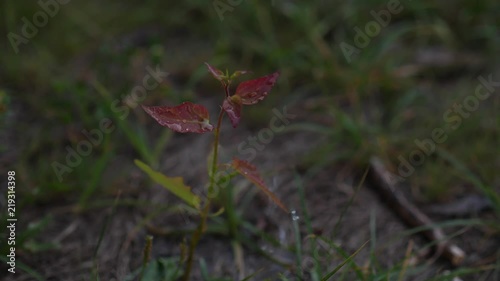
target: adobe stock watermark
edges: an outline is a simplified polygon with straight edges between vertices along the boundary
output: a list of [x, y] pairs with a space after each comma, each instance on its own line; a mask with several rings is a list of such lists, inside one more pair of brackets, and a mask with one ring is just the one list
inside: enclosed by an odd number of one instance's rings
[[[255, 135], [250, 136], [244, 141], [237, 145], [238, 153], [238, 158], [250, 162], [255, 159], [257, 151], [261, 151], [265, 149], [265, 146], [272, 142], [276, 134], [285, 131], [286, 126], [290, 124], [292, 120], [296, 118], [296, 115], [289, 113], [286, 106], [284, 106], [281, 111], [276, 108], [272, 109], [273, 116], [270, 120], [268, 126], [259, 130]], [[201, 198], [206, 198], [213, 199], [217, 197], [220, 191], [228, 186], [230, 182], [230, 171], [222, 170], [218, 170], [215, 175], [210, 175], [210, 177], [214, 177], [215, 184], [212, 190], [208, 190], [208, 184], [201, 190], [192, 190]]]
[[274, 115], [271, 119], [268, 127], [261, 129], [257, 134], [248, 137], [246, 141], [244, 141], [237, 146], [238, 151], [239, 155], [243, 156], [243, 159], [250, 162], [256, 157], [257, 151], [261, 151], [264, 150], [265, 146], [271, 142], [274, 138], [276, 134], [282, 132], [285, 128], [296, 116], [287, 112], [286, 106], [280, 111], [275, 108], [272, 111]]
[[61, 8], [61, 5], [66, 5], [72, 0], [40, 0], [37, 2], [40, 9], [32, 15], [31, 19], [24, 17], [21, 18], [22, 25], [19, 35], [18, 33], [10, 32], [8, 33], [7, 37], [15, 53], [18, 54], [19, 52], [19, 46], [22, 44], [26, 44], [38, 34], [40, 28], [42, 28], [46, 26], [51, 18], [55, 17], [59, 12]]
[[212, 4], [221, 22], [224, 20], [224, 14], [227, 12], [233, 12], [235, 8], [236, 7], [242, 4], [245, 0], [214, 0]]
[[399, 0], [389, 0], [386, 6], [386, 9], [383, 9], [377, 12], [375, 10], [371, 10], [370, 13], [374, 20], [370, 21], [366, 23], [363, 31], [359, 26], [354, 27], [355, 34], [353, 40], [355, 46], [352, 45], [344, 41], [340, 43], [340, 48], [347, 62], [349, 63], [353, 60], [352, 56], [360, 54], [362, 49], [366, 48], [374, 37], [378, 36], [381, 31], [381, 29], [388, 26], [391, 20], [393, 15], [399, 14], [404, 8]]
[[[99, 146], [103, 141], [105, 135], [110, 134], [115, 131], [116, 127], [110, 118], [102, 118], [99, 123], [99, 127], [88, 131], [83, 129], [81, 132], [85, 139], [81, 140], [73, 147], [69, 145], [65, 147], [67, 152], [65, 162], [61, 163], [56, 161], [52, 162], [51, 166], [59, 181], [62, 182], [64, 174], [71, 173], [75, 168], [81, 164], [83, 157], [89, 156], [92, 152], [94, 147]], [[161, 83], [169, 74], [160, 70], [158, 65], [155, 70], [148, 65], [145, 69], [147, 73], [142, 80], [142, 84], [135, 86], [127, 96], [114, 100], [111, 104], [111, 110], [122, 120], [126, 119], [130, 113], [130, 110], [138, 106], [140, 102], [145, 100], [149, 91], [153, 90], [158, 87]]]
[[[233, 12], [236, 7], [242, 4], [245, 0], [213, 0], [212, 4], [221, 22], [224, 20], [224, 14], [227, 12]], [[271, 5], [274, 6], [274, 0], [271, 0]]]
[[450, 108], [443, 113], [444, 126], [435, 128], [431, 132], [430, 137], [422, 139], [415, 139], [414, 141], [416, 148], [409, 153], [407, 159], [401, 155], [398, 156], [399, 163], [397, 171], [398, 175], [391, 174], [387, 176], [386, 180], [393, 183], [403, 182], [415, 172], [415, 167], [422, 166], [426, 159], [436, 151], [437, 146], [447, 141], [449, 133], [459, 129], [465, 119], [469, 118], [471, 114], [477, 111], [481, 103], [487, 100], [495, 92], [495, 88], [500, 87], [500, 81], [494, 81], [491, 73], [487, 79], [482, 76], [477, 77], [479, 84], [475, 87], [475, 92], [465, 97], [460, 103], [456, 103]]

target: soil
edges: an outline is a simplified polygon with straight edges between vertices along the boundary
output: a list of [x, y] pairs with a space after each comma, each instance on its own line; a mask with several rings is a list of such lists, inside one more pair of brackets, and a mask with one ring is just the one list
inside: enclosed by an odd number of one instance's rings
[[[362, 171], [338, 166], [329, 166], [303, 183], [308, 213], [314, 232], [328, 238], [347, 253], [353, 253], [372, 237], [375, 229], [374, 255], [381, 271], [402, 262], [411, 240], [414, 252], [428, 244], [420, 235], [397, 237], [408, 228], [384, 203], [367, 183], [361, 185], [360, 190], [356, 191]], [[93, 255], [102, 229], [111, 211], [111, 207], [101, 208], [77, 214], [64, 204], [56, 205], [34, 206], [24, 212], [23, 222], [29, 222], [40, 218], [40, 214], [51, 214], [52, 220], [38, 239], [44, 242], [53, 242], [61, 246], [55, 249], [38, 253], [18, 252], [18, 259], [38, 272], [48, 280], [88, 280], [94, 267]], [[324, 140], [312, 133], [295, 132], [277, 135], [257, 156], [252, 163], [258, 163], [261, 171], [267, 171], [265, 178], [275, 193], [289, 206], [298, 211], [304, 253], [308, 252], [312, 238], [308, 237], [296, 179], [297, 169], [305, 155]], [[100, 280], [125, 280], [125, 277], [140, 266], [145, 237], [149, 232], [144, 228], [136, 228], [151, 209], [143, 207], [118, 206], [106, 230], [96, 258]], [[291, 217], [280, 210], [264, 196], [258, 193], [244, 214], [246, 220], [278, 240], [284, 247], [279, 249], [260, 239], [254, 241], [262, 249], [285, 263], [295, 265], [293, 254], [286, 249], [295, 244]], [[203, 182], [206, 166], [203, 157], [193, 153], [197, 149], [207, 152], [211, 141], [210, 137], [200, 137], [193, 135], [175, 135], [164, 153], [161, 170], [170, 175], [183, 175], [190, 186], [199, 186]], [[196, 252], [197, 259], [204, 258], [211, 274], [237, 280], [241, 274], [236, 271], [232, 247], [228, 237], [206, 234]], [[468, 253], [464, 265], [475, 266], [494, 261], [500, 242], [498, 238], [489, 237], [486, 229], [477, 228], [447, 229], [448, 235], [458, 230], [461, 234], [451, 240]], [[123, 159], [117, 159], [110, 167], [109, 173], [124, 169], [129, 171], [128, 184], [120, 198], [142, 200], [155, 204], [175, 204], [177, 199], [157, 185], [147, 189], [145, 176]], [[293, 277], [297, 269], [281, 267], [249, 248], [244, 248], [245, 275], [260, 271], [254, 280], [262, 280], [267, 277], [276, 280], [278, 271]], [[153, 258], [179, 256], [182, 239], [177, 236], [158, 236], [154, 234]], [[175, 228], [196, 221], [194, 217], [164, 214], [154, 218], [153, 223], [158, 226]], [[229, 143], [238, 143], [257, 133], [239, 127], [238, 133], [223, 134], [223, 153], [229, 155], [236, 152]], [[446, 261], [438, 258], [417, 276], [406, 280], [426, 280], [453, 267]], [[323, 242], [316, 246], [322, 262], [332, 268], [344, 260]], [[369, 243], [354, 259], [361, 269], [371, 263]], [[308, 271], [311, 267], [311, 258], [306, 253], [303, 259], [304, 279], [308, 280]], [[3, 280], [32, 280], [27, 274], [20, 272]], [[235, 187], [246, 191], [256, 189], [240, 180], [236, 180]], [[347, 206], [348, 207], [337, 229], [336, 224]], [[480, 216], [484, 218], [493, 215], [484, 211]], [[199, 272], [195, 271], [193, 280], [199, 280]], [[488, 275], [481, 272], [477, 277]]]
[[[349, 166], [327, 166], [311, 176], [307, 173], [312, 167], [303, 167], [303, 160], [313, 149], [327, 140], [314, 133], [294, 131], [276, 135], [252, 161], [259, 168], [270, 187], [285, 204], [298, 212], [302, 240], [304, 280], [309, 280], [310, 258], [308, 254], [314, 239], [308, 232], [297, 186], [297, 175], [307, 177], [303, 183], [307, 209], [313, 231], [333, 242], [348, 254], [355, 252], [366, 242], [370, 241], [353, 260], [364, 271], [374, 260], [380, 273], [402, 262], [411, 243], [413, 253], [427, 246], [429, 242], [419, 235], [399, 236], [408, 228], [374, 191], [366, 181], [357, 190], [364, 168]], [[38, 221], [44, 214], [51, 214], [50, 222], [37, 238], [38, 242], [58, 244], [56, 248], [35, 253], [25, 251], [16, 253], [18, 260], [32, 268], [47, 280], [89, 280], [96, 265], [100, 280], [123, 280], [141, 265], [145, 237], [149, 234], [154, 236], [152, 258], [179, 256], [182, 237], [156, 235], [142, 225], [143, 219], [153, 211], [156, 204], [166, 206], [178, 204], [178, 200], [159, 186], [148, 187], [148, 179], [133, 164], [133, 153], [126, 152], [116, 157], [104, 175], [104, 182], [108, 187], [105, 197], [112, 201], [119, 194], [122, 203], [130, 199], [149, 202], [150, 206], [119, 205], [113, 212], [94, 261], [94, 252], [98, 243], [101, 231], [112, 211], [112, 204], [76, 213], [71, 198], [48, 204], [31, 206], [23, 211], [19, 227], [26, 228], [30, 222]], [[280, 266], [249, 247], [243, 247], [245, 273], [238, 272], [230, 240], [227, 236], [207, 234], [201, 241], [196, 253], [197, 260], [193, 280], [201, 280], [198, 261], [203, 257], [212, 276], [224, 276], [234, 280], [259, 271], [254, 280], [278, 280], [277, 273], [296, 278], [295, 257], [289, 250], [295, 246], [293, 224], [289, 214], [283, 212], [243, 179], [235, 179], [237, 204], [241, 204], [242, 195], [249, 192], [257, 192], [242, 216], [247, 222], [278, 240], [282, 247], [277, 247], [244, 231], [262, 251], [291, 266], [287, 267]], [[160, 170], [170, 176], [183, 176], [187, 184], [199, 190], [206, 179], [206, 160], [212, 135], [185, 135], [175, 134], [163, 153]], [[446, 234], [459, 233], [450, 240], [466, 252], [464, 266], [480, 266], [494, 263], [497, 259], [500, 240], [486, 227], [446, 227]], [[228, 160], [238, 152], [235, 146], [260, 131], [250, 130], [243, 124], [233, 130], [228, 122], [224, 122], [227, 130], [222, 136], [222, 160]], [[445, 259], [420, 258], [420, 264], [430, 263], [422, 272], [406, 280], [426, 280], [453, 268]], [[180, 228], [195, 222], [197, 217], [164, 212], [154, 218], [151, 224], [158, 227]], [[317, 249], [322, 264], [331, 270], [345, 259], [318, 239]], [[491, 270], [468, 276], [468, 280], [495, 280]], [[31, 276], [19, 270], [18, 274], [6, 276], [3, 280], [34, 280]], [[306, 121], [310, 117], [300, 114], [300, 103], [289, 107], [300, 116], [292, 122]], [[494, 218], [490, 210], [472, 216], [480, 218]], [[210, 112], [216, 112], [215, 100], [205, 100], [200, 103], [212, 103]], [[438, 222], [448, 218], [430, 215]], [[151, 129], [150, 134], [157, 134], [159, 130]], [[152, 121], [148, 128], [154, 128]]]

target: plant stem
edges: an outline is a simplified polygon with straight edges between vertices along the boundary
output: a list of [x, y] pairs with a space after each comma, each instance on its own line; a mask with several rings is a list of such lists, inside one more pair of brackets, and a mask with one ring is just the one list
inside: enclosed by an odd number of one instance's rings
[[215, 175], [217, 171], [218, 152], [219, 140], [221, 123], [224, 115], [225, 111], [221, 108], [218, 119], [215, 134], [214, 146], [213, 151], [213, 158], [211, 170], [210, 180], [210, 184], [208, 190], [209, 192], [213, 191], [214, 186], [215, 182]]
[[207, 217], [208, 217], [209, 206], [209, 202], [208, 201], [200, 214], [201, 218], [200, 217], [200, 222], [194, 233], [192, 235], [189, 248], [188, 257], [187, 261], [186, 262], [185, 271], [183, 276], [183, 280], [185, 281], [189, 281], [189, 279], [191, 271], [194, 258], [194, 251], [200, 239], [205, 227]]
[[148, 235], [146, 238], [146, 243], [145, 247], [143, 251], [143, 261], [141, 271], [139, 277], [139, 281], [142, 281], [143, 279], [144, 273], [149, 263], [152, 249], [152, 245], [153, 237]]
[[[204, 207], [200, 214], [200, 222], [196, 230], [193, 234], [191, 240], [188, 254], [188, 258], [186, 262], [185, 271], [183, 277], [183, 281], [189, 281], [191, 271], [194, 258], [194, 252], [197, 245], [204, 231], [205, 226], [209, 211], [210, 201], [209, 198], [206, 202]], [[215, 175], [217, 171], [218, 151], [219, 140], [221, 123], [224, 115], [224, 110], [221, 108], [219, 115], [215, 132], [215, 138], [214, 142], [212, 168], [209, 176], [210, 178], [210, 183], [208, 189], [208, 193], [212, 192], [214, 187], [215, 181]], [[225, 86], [226, 95], [228, 92], [228, 88], [229, 87]]]
[[[220, 194], [219, 198], [221, 198], [227, 215], [227, 223], [229, 232], [231, 237], [237, 237], [237, 218], [234, 209], [232, 198], [232, 190], [228, 188], [229, 189], [223, 190], [219, 190]], [[215, 134], [214, 160], [212, 164], [212, 171], [211, 182], [210, 186], [212, 189], [209, 188], [209, 192], [213, 192], [213, 188], [215, 183], [215, 174], [217, 170], [217, 164], [219, 136], [220, 125], [223, 116], [225, 112], [221, 109]], [[228, 84], [224, 84], [224, 90], [227, 99], [229, 96], [229, 87], [230, 83], [226, 83]]]

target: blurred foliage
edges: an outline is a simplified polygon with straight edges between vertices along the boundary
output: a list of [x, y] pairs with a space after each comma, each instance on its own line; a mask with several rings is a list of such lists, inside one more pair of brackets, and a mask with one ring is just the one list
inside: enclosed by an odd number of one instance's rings
[[[311, 153], [303, 162], [310, 166], [337, 163], [361, 164], [373, 153], [381, 155], [396, 172], [400, 156], [407, 157], [416, 148], [415, 141], [431, 137], [433, 129], [450, 125], [442, 118], [445, 112], [475, 92], [479, 75], [498, 77], [500, 36], [498, 35], [500, 2], [491, 0], [442, 2], [430, 1], [399, 1], [403, 11], [391, 15], [391, 19], [349, 63], [340, 46], [342, 42], [355, 46], [356, 27], [365, 30], [367, 24], [375, 20], [373, 14], [387, 9], [388, 1], [241, 1], [220, 15], [213, 1], [190, 0], [184, 1], [73, 1], [59, 6], [59, 11], [25, 44], [20, 44], [17, 55], [9, 40], [8, 33], [22, 34], [23, 16], [33, 23], [33, 15], [43, 9], [35, 1], [6, 0], [1, 3], [2, 20], [0, 28], [6, 36], [0, 43], [0, 122], [5, 141], [0, 147], [6, 157], [3, 164], [17, 171], [19, 178], [18, 190], [21, 208], [36, 203], [78, 203], [81, 211], [91, 198], [108, 197], [126, 182], [132, 167], [122, 162], [119, 167], [112, 167], [112, 159], [132, 159], [140, 154], [154, 166], [172, 134], [145, 130], [147, 120], [136, 104], [125, 101], [135, 86], [141, 85], [147, 66], [157, 66], [171, 74], [160, 85], [147, 93], [146, 102], [177, 103], [182, 100], [192, 100], [197, 95], [208, 98], [218, 91], [202, 64], [206, 61], [221, 68], [236, 69], [251, 69], [256, 73], [269, 73], [278, 69], [282, 74], [274, 92], [263, 105], [269, 110], [276, 104], [302, 103], [312, 121], [303, 121], [305, 130], [313, 129], [328, 137], [327, 143]], [[438, 148], [452, 155], [493, 194], [500, 189], [498, 147], [500, 140], [499, 98], [496, 91], [463, 121]], [[477, 185], [451, 162], [433, 153], [404, 183], [416, 188], [428, 199], [444, 199]], [[117, 130], [103, 136], [103, 140], [59, 181], [52, 165], [55, 161], [65, 164], [69, 146], [74, 148], [86, 137], [80, 132], [98, 128], [103, 118], [112, 119]], [[247, 126], [252, 127], [252, 122], [262, 122], [266, 109], [261, 107], [248, 111]], [[114, 101], [128, 106], [130, 114], [122, 118], [111, 108]]]

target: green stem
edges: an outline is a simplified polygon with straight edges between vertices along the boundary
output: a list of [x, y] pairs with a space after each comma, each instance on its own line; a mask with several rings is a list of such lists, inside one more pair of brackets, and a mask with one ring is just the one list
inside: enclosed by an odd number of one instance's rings
[[[209, 211], [210, 201], [208, 199], [200, 215], [200, 222], [196, 230], [193, 234], [190, 243], [189, 251], [184, 274], [183, 279], [185, 281], [189, 281], [191, 271], [194, 258], [194, 252], [197, 245], [203, 233], [208, 215]], [[215, 175], [217, 171], [218, 151], [219, 140], [221, 123], [224, 115], [224, 110], [221, 108], [219, 115], [215, 132], [214, 149], [211, 174], [209, 175], [210, 179], [210, 183], [208, 189], [208, 193], [212, 192], [214, 187], [215, 181]], [[226, 95], [228, 92], [228, 88], [229, 87], [225, 86]]]
[[184, 271], [183, 280], [185, 281], [189, 281], [189, 279], [191, 271], [194, 258], [194, 251], [201, 237], [205, 227], [207, 217], [208, 217], [209, 206], [209, 202], [207, 202], [203, 210], [200, 215], [201, 216], [199, 225], [198, 226], [192, 236], [190, 243], [188, 255], [188, 258], [186, 262], [185, 273]]
[[221, 123], [224, 115], [225, 111], [221, 108], [218, 119], [215, 134], [214, 146], [213, 151], [213, 155], [212, 168], [210, 178], [210, 184], [208, 190], [210, 192], [212, 192], [214, 187], [215, 181], [215, 175], [217, 171], [218, 152], [219, 140]]
[[143, 251], [143, 262], [141, 271], [139, 277], [139, 281], [142, 281], [143, 279], [144, 273], [149, 263], [152, 249], [152, 245], [153, 237], [148, 235], [146, 238], [146, 243], [145, 247]]
[[[233, 200], [232, 195], [232, 188], [226, 188], [226, 190], [219, 190], [220, 194], [220, 198], [221, 198], [226, 212], [227, 220], [227, 224], [230, 236], [236, 238], [238, 233], [237, 232], [237, 220], [238, 222], [237, 216], [234, 210]], [[227, 99], [229, 96], [229, 87], [230, 83], [226, 83], [228, 84], [224, 84], [224, 88]], [[214, 167], [216, 167], [216, 161], [214, 161], [212, 168], [212, 178], [216, 178], [214, 177], [216, 170]], [[218, 144], [218, 133], [216, 130], [216, 141]], [[217, 155], [217, 150], [214, 150], [214, 154]], [[221, 110], [221, 113], [224, 114], [224, 110]]]

